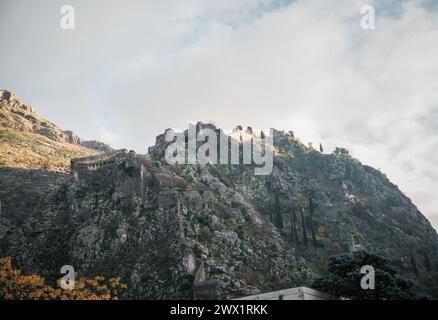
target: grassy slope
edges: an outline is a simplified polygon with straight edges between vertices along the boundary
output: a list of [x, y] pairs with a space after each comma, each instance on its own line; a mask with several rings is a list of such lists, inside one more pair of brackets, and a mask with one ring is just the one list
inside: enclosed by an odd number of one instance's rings
[[0, 126], [0, 166], [25, 169], [42, 169], [63, 172], [69, 169], [70, 163], [70, 159], [83, 156], [97, 154], [97, 151], [80, 146], [67, 143], [56, 142], [50, 139], [40, 135], [32, 133], [18, 131]]

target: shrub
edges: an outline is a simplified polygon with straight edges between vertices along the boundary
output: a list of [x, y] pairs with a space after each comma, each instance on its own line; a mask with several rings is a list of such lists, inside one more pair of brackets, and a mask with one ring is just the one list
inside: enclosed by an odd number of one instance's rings
[[[60, 288], [55, 288], [45, 283], [45, 279], [35, 274], [23, 275], [19, 269], [13, 268], [11, 257], [0, 258], [0, 300], [117, 300], [120, 292], [128, 287], [121, 283], [119, 278], [112, 278], [108, 280], [102, 277], [98, 276], [92, 279], [81, 278], [75, 281], [75, 285], [73, 289], [64, 290]], [[58, 280], [58, 285], [60, 284], [60, 280]]]
[[210, 231], [210, 229], [206, 227], [202, 227], [199, 232], [199, 236], [201, 241], [204, 242], [209, 242], [214, 238], [214, 234]]

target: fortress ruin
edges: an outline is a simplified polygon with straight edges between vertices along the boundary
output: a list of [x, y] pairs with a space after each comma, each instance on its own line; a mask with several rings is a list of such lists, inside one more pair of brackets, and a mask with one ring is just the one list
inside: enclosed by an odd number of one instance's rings
[[136, 154], [133, 150], [128, 152], [126, 149], [120, 149], [101, 154], [79, 158], [71, 159], [71, 171], [74, 177], [77, 179], [80, 170], [93, 171], [97, 170], [103, 167], [113, 165], [118, 165], [122, 163], [128, 163], [135, 164]]

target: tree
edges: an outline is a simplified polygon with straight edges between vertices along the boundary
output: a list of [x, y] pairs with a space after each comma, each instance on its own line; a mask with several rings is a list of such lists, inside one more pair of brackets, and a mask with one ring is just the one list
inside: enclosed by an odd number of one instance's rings
[[432, 268], [431, 263], [429, 257], [427, 253], [424, 253], [424, 263], [425, 267], [428, 272], [431, 272]]
[[282, 230], [284, 226], [281, 209], [278, 195], [276, 193], [275, 198], [275, 204], [274, 208], [275, 218], [275, 224], [277, 228], [277, 229]]
[[313, 146], [313, 143], [312, 142], [308, 142], [308, 148], [312, 151], [314, 151], [315, 150]]
[[268, 203], [269, 207], [269, 219], [271, 223], [274, 223], [274, 217], [273, 212], [274, 210], [272, 204], [272, 196], [270, 196], [269, 199]]
[[306, 206], [304, 201], [302, 201], [300, 205], [301, 218], [302, 224], [302, 230], [303, 242], [307, 250], [308, 247], [307, 234], [307, 228], [305, 218], [305, 206]]
[[[412, 281], [407, 280], [398, 275], [396, 268], [384, 257], [378, 254], [364, 251], [359, 251], [352, 254], [342, 254], [333, 256], [329, 258], [327, 274], [316, 280], [312, 286], [316, 289], [324, 291], [338, 297], [356, 300], [374, 300], [387, 299], [394, 300], [423, 299], [428, 297], [416, 294], [413, 290], [413, 285]], [[375, 288], [366, 290], [361, 288], [361, 280], [365, 274], [361, 273], [361, 268], [366, 265], [373, 266], [375, 273]]]
[[419, 274], [419, 272], [415, 258], [412, 247], [410, 249], [410, 261], [412, 268], [412, 270], [415, 274], [417, 277]]
[[349, 151], [347, 149], [343, 148], [336, 147], [334, 151], [333, 152], [334, 155], [349, 155]]
[[324, 151], [322, 144], [320, 142], [319, 146], [320, 152], [323, 153]]
[[309, 202], [309, 213], [310, 213], [309, 217], [309, 221], [312, 238], [312, 240], [314, 248], [318, 247], [317, 246], [317, 242], [316, 237], [313, 220], [313, 215], [318, 205], [314, 202], [312, 197], [310, 194], [308, 198]]
[[[98, 276], [92, 279], [81, 278], [76, 281], [73, 289], [68, 289], [64, 290], [59, 287], [55, 288], [45, 283], [45, 279], [35, 274], [25, 275], [18, 269], [13, 268], [11, 257], [0, 258], [0, 300], [116, 300], [121, 290], [127, 289], [126, 285], [120, 283], [120, 278], [112, 278], [108, 280], [102, 277]], [[58, 280], [58, 285], [60, 284], [60, 280]]]
[[292, 238], [298, 246], [299, 242], [299, 238], [297, 230], [297, 225], [296, 227], [297, 219], [295, 209], [293, 206], [290, 212], [290, 223]]

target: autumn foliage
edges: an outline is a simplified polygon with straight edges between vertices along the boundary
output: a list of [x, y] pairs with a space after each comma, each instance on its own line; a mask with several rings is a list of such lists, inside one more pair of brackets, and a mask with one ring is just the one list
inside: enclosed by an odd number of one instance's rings
[[21, 300], [25, 299], [30, 300], [114, 300], [118, 299], [119, 295], [127, 286], [121, 283], [119, 278], [112, 278], [108, 280], [102, 277], [98, 276], [92, 279], [81, 278], [75, 281], [74, 288], [64, 290], [59, 285], [61, 280], [58, 280], [58, 287], [53, 287], [45, 283], [45, 279], [35, 274], [25, 275], [18, 269], [13, 268], [11, 257], [0, 258], [0, 300]]

